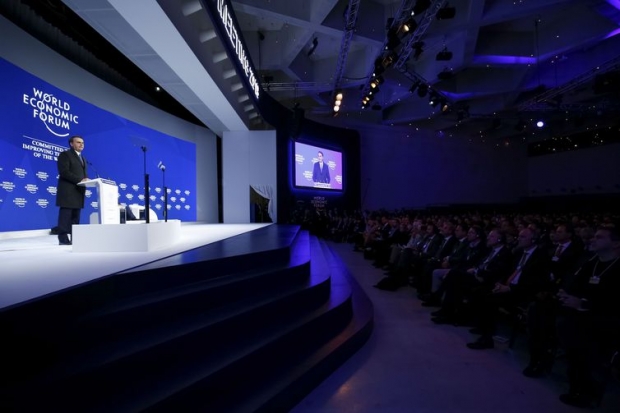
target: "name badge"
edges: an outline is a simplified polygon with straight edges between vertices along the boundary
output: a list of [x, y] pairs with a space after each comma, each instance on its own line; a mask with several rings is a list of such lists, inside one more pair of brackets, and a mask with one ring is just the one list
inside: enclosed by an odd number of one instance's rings
[[589, 280], [589, 284], [593, 284], [595, 285], [599, 284], [600, 280], [600, 277], [598, 276], [591, 276]]
[[555, 256], [553, 258], [552, 256], [552, 261], [555, 262], [559, 261], [559, 257]]

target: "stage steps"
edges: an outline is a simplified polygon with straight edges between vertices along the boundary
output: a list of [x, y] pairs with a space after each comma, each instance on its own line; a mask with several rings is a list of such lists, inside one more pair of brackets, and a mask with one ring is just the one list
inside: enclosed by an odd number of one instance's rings
[[[107, 301], [96, 297], [91, 304], [81, 294], [97, 294], [97, 283], [75, 288], [51, 297], [0, 313], [4, 342], [14, 349], [4, 357], [4, 373], [0, 387], [0, 411], [207, 411], [212, 412], [287, 411], [365, 342], [372, 330], [372, 305], [325, 243], [294, 226], [273, 226], [262, 234], [254, 234], [247, 239], [232, 240], [227, 245], [211, 248], [234, 253], [217, 257], [210, 251], [191, 251], [191, 257], [174, 257], [101, 280], [98, 288]], [[33, 319], [36, 310], [47, 310], [40, 323]], [[264, 239], [253, 248], [247, 248], [250, 239]], [[137, 280], [147, 284], [142, 291], [136, 284]], [[123, 291], [118, 290], [118, 283], [131, 287]], [[133, 281], [112, 281], [129, 276]]]

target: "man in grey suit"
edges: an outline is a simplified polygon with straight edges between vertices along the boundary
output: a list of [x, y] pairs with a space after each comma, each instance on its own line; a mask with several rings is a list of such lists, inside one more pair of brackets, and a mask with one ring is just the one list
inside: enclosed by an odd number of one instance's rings
[[84, 141], [82, 137], [78, 135], [74, 135], [69, 140], [69, 144], [71, 148], [63, 152], [58, 156], [57, 165], [59, 175], [58, 180], [56, 199], [56, 204], [59, 208], [58, 223], [58, 237], [60, 245], [72, 245], [68, 235], [72, 233], [72, 225], [79, 224], [81, 210], [84, 205], [84, 197], [86, 188], [76, 184], [88, 180], [86, 169], [87, 161], [82, 157], [82, 152], [84, 148]]

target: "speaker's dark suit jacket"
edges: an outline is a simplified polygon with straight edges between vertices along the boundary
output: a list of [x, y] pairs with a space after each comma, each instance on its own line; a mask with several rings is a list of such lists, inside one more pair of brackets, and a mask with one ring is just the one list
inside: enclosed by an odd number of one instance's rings
[[328, 165], [324, 161], [322, 170], [319, 162], [315, 162], [313, 168], [313, 182], [326, 183], [330, 183], [330, 178], [329, 169]]
[[87, 177], [86, 166], [87, 162], [82, 155], [81, 159], [73, 149], [70, 149], [61, 153], [58, 158], [57, 165], [59, 177], [58, 180], [56, 200], [56, 206], [64, 208], [79, 209], [83, 208], [84, 204], [84, 195], [87, 188], [76, 185]]

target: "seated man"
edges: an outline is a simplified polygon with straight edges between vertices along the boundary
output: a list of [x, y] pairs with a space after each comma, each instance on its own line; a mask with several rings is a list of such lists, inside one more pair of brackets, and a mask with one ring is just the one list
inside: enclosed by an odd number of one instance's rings
[[600, 376], [604, 376], [602, 360], [609, 360], [613, 351], [620, 348], [620, 228], [607, 226], [599, 228], [590, 244], [590, 248], [596, 255], [576, 272], [573, 283], [564, 290], [560, 290], [557, 296], [560, 307], [557, 323], [557, 331], [560, 343], [566, 352], [568, 366], [569, 392], [559, 397], [563, 403], [579, 407], [587, 407], [600, 402], [603, 392]]
[[458, 270], [450, 271], [444, 280], [445, 295], [441, 305], [441, 309], [430, 314], [435, 318], [431, 320], [437, 324], [452, 324], [458, 321], [456, 317], [464, 298], [476, 291], [483, 295], [491, 291], [495, 283], [508, 275], [512, 264], [512, 254], [505, 245], [505, 235], [498, 229], [492, 229], [487, 236], [487, 246], [489, 253], [479, 264], [463, 271]]
[[424, 301], [423, 306], [440, 306], [442, 297], [444, 293], [443, 282], [447, 275], [451, 270], [460, 271], [464, 271], [477, 265], [486, 253], [486, 245], [482, 241], [484, 234], [482, 229], [478, 226], [473, 226], [466, 231], [463, 225], [458, 225], [455, 229], [455, 236], [460, 240], [451, 254], [442, 261], [439, 268], [432, 271], [431, 292], [429, 294], [418, 297]]
[[441, 242], [435, 254], [426, 260], [419, 262], [414, 274], [416, 287], [421, 295], [430, 291], [432, 271], [440, 266], [443, 260], [455, 252], [456, 245], [464, 245], [459, 241], [463, 241], [465, 236], [462, 226], [459, 227], [460, 231], [457, 236], [454, 232], [456, 225], [449, 221], [445, 221], [441, 227], [440, 233], [442, 237]]
[[496, 283], [490, 295], [480, 296], [474, 303], [479, 324], [478, 328], [481, 336], [477, 341], [466, 344], [469, 349], [484, 349], [493, 348], [494, 344], [492, 338], [495, 328], [496, 318], [500, 307], [510, 310], [522, 304], [531, 302], [537, 294], [548, 289], [550, 281], [549, 270], [550, 259], [545, 250], [537, 245], [534, 231], [529, 228], [525, 228], [519, 233], [518, 246], [522, 253], [511, 274], [501, 282]]
[[526, 377], [541, 377], [548, 371], [553, 362], [553, 350], [556, 339], [554, 332], [556, 305], [555, 295], [560, 287], [576, 270], [582, 249], [580, 243], [574, 239], [573, 229], [567, 224], [560, 224], [551, 235], [556, 245], [551, 249], [549, 254], [551, 258], [550, 269], [550, 290], [540, 293], [527, 309], [528, 337], [528, 343], [530, 355], [530, 362], [523, 372]]

